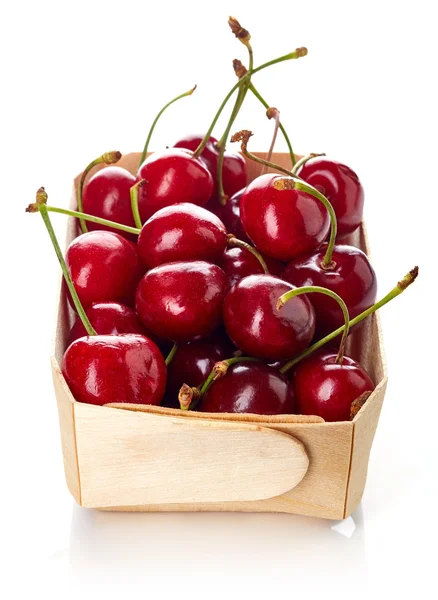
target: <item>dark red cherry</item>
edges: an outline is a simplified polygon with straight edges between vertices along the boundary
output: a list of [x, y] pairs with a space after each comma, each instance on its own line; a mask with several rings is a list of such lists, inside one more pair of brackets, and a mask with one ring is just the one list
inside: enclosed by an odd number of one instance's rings
[[289, 261], [318, 247], [324, 240], [329, 230], [330, 222], [328, 213], [322, 202], [305, 192], [294, 189], [275, 189], [274, 184], [278, 179], [286, 180], [290, 178], [274, 174], [265, 174], [257, 178], [249, 184], [242, 196], [240, 204], [241, 218], [245, 231], [254, 244], [262, 253], [282, 261]]
[[213, 190], [213, 179], [203, 160], [193, 157], [189, 150], [178, 148], [172, 148], [151, 154], [140, 167], [137, 176], [138, 181], [144, 179], [147, 183], [140, 188], [138, 198], [139, 210], [142, 221], [146, 221], [151, 216], [160, 209], [177, 203], [188, 202], [202, 206], [208, 202]]
[[[241, 153], [233, 151], [225, 150], [223, 165], [223, 173], [222, 177], [223, 183], [224, 193], [230, 197], [243, 188], [247, 182], [247, 172], [246, 161]], [[213, 198], [216, 200], [218, 190], [217, 185], [217, 178], [219, 155], [218, 149], [216, 148], [217, 140], [211, 136], [206, 146], [201, 155], [207, 166], [213, 178], [214, 182]], [[191, 135], [189, 134], [176, 142], [173, 147], [186, 148], [195, 151], [204, 137], [200, 135]]]
[[228, 288], [228, 281], [226, 275], [218, 266], [202, 261], [171, 262], [154, 268], [143, 277], [138, 286], [136, 296], [136, 309], [141, 320], [147, 329], [160, 336], [177, 342], [192, 341], [197, 338], [207, 336], [217, 328], [221, 320], [221, 311], [224, 297]]
[[164, 394], [166, 382], [166, 368], [164, 359], [156, 345], [149, 339], [141, 335], [131, 334], [122, 335], [101, 335], [85, 337], [76, 340], [67, 348], [62, 361], [62, 372], [76, 401], [99, 405], [115, 402], [137, 403], [158, 405]]
[[[120, 303], [114, 302], [102, 302], [92, 304], [86, 311], [87, 316], [92, 326], [98, 335], [117, 334], [133, 333], [140, 334], [145, 334], [145, 329], [139, 320], [134, 310]], [[86, 330], [82, 323], [81, 319], [78, 317], [71, 330], [68, 338], [67, 347], [75, 340], [88, 335]]]
[[224, 301], [223, 316], [226, 329], [229, 336], [235, 345], [246, 354], [274, 361], [294, 357], [307, 347], [312, 339], [315, 328], [315, 313], [310, 301], [304, 296], [299, 296], [292, 299], [279, 310], [275, 308], [280, 296], [295, 287], [276, 277], [268, 275], [252, 275], [243, 279], [230, 289]]
[[244, 229], [240, 217], [240, 201], [245, 189], [245, 187], [228, 199], [226, 203], [222, 208], [221, 218], [229, 234], [233, 234], [237, 238], [250, 244], [251, 242]]
[[297, 365], [293, 378], [296, 396], [297, 408], [300, 414], [321, 416], [326, 421], [350, 421], [350, 408], [353, 401], [367, 391], [373, 391], [375, 387], [373, 381], [361, 365], [351, 358], [344, 356], [341, 364], [336, 363], [337, 352], [321, 352], [304, 360]]
[[337, 219], [337, 238], [341, 239], [353, 232], [361, 223], [362, 219], [364, 200], [364, 190], [356, 173], [346, 165], [334, 160], [323, 157], [314, 157], [306, 162], [298, 172], [300, 177], [323, 193], [333, 206]]
[[[359, 249], [346, 245], [335, 245], [332, 257], [335, 267], [328, 269], [321, 267], [327, 246], [325, 243], [319, 250], [298, 258], [291, 262], [284, 271], [282, 277], [296, 287], [309, 286], [319, 286], [328, 288], [339, 295], [345, 302], [349, 311], [350, 320], [368, 308], [375, 302], [377, 290], [376, 275], [366, 255]], [[336, 301], [325, 295], [315, 293], [308, 296], [315, 309], [316, 317], [316, 337], [321, 338], [344, 324], [344, 319], [341, 309]]]
[[131, 305], [136, 286], [144, 270], [139, 259], [135, 245], [118, 234], [107, 231], [93, 231], [81, 235], [74, 239], [67, 249], [65, 259], [80, 300], [85, 309], [95, 302], [123, 302]]
[[166, 393], [166, 406], [175, 408], [179, 408], [178, 394], [181, 387], [184, 383], [190, 386], [198, 386], [204, 382], [212, 370], [216, 362], [229, 358], [233, 355], [233, 348], [231, 343], [222, 335], [213, 334], [206, 339], [199, 341], [180, 345], [177, 350], [168, 368], [168, 377]]
[[138, 241], [138, 252], [145, 265], [150, 268], [169, 262], [188, 260], [204, 260], [208, 262], [219, 263], [223, 256], [227, 241], [227, 233], [224, 225], [217, 217], [207, 210], [191, 203], [182, 203], [159, 209], [143, 226]]
[[[229, 280], [230, 287], [245, 277], [252, 275], [265, 273], [262, 267], [256, 256], [246, 249], [236, 247], [234, 248], [228, 248], [224, 254], [222, 260], [219, 265], [226, 274]], [[263, 257], [269, 270], [270, 274], [277, 276], [281, 275], [284, 269], [284, 264], [268, 257]]]
[[280, 372], [262, 363], [248, 362], [242, 362], [230, 366], [226, 375], [212, 384], [202, 399], [201, 408], [203, 412], [247, 413], [271, 415], [278, 414], [292, 414], [296, 412], [293, 386]]
[[[82, 201], [83, 203], [83, 212], [129, 226], [135, 227], [135, 224], [131, 207], [130, 193], [130, 189], [136, 182], [135, 177], [125, 169], [117, 166], [110, 166], [100, 170], [92, 176], [84, 188]], [[136, 236], [87, 221], [87, 227], [89, 231], [98, 230], [114, 231], [126, 238], [135, 241]]]

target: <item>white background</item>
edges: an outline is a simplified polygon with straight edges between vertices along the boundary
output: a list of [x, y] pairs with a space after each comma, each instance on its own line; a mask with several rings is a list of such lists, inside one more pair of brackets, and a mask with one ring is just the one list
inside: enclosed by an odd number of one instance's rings
[[[0, 23], [1, 183], [1, 431], [1, 541], [5, 571], [0, 583], [5, 598], [52, 596], [67, 597], [126, 597], [266, 597], [375, 597], [413, 593], [420, 598], [432, 597], [435, 588], [437, 466], [436, 304], [437, 152], [436, 87], [437, 41], [431, 0], [397, 1], [196, 2], [95, 1], [57, 2], [11, 1], [1, 5]], [[162, 147], [188, 131], [205, 131], [222, 99], [234, 82], [231, 60], [236, 57], [246, 60], [245, 50], [228, 31], [227, 16], [234, 13], [252, 34], [256, 65], [304, 45], [310, 50], [307, 58], [272, 67], [253, 80], [263, 95], [280, 110], [297, 152], [322, 151], [347, 163], [359, 173], [366, 191], [366, 216], [381, 296], [417, 262], [422, 273], [416, 285], [382, 311], [390, 383], [370, 462], [368, 482], [363, 501], [353, 516], [356, 527], [350, 538], [333, 528], [332, 522], [289, 515], [193, 514], [107, 514], [80, 509], [71, 499], [64, 482], [56, 407], [50, 379], [49, 360], [58, 266], [39, 218], [23, 212], [40, 185], [46, 186], [51, 204], [67, 205], [72, 178], [93, 158], [109, 149], [140, 150], [153, 117], [166, 101], [197, 83], [198, 91], [166, 112], [153, 137], [152, 148]], [[272, 126], [260, 106], [249, 97], [235, 127], [253, 129], [252, 150], [266, 150]], [[54, 219], [61, 235], [64, 222], [60, 215]], [[280, 135], [277, 150], [285, 150]]]

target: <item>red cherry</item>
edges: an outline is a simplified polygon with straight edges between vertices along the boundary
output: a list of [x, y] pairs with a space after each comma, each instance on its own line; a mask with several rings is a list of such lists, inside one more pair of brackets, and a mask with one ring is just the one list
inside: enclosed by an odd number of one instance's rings
[[271, 367], [260, 363], [242, 362], [229, 366], [227, 374], [212, 384], [203, 397], [200, 409], [204, 412], [246, 413], [272, 415], [277, 414], [291, 414], [296, 413], [293, 387], [286, 377]]
[[67, 250], [65, 259], [80, 300], [85, 309], [95, 302], [127, 301], [130, 305], [138, 281], [144, 271], [137, 254], [136, 245], [116, 233], [104, 231], [92, 231], [79, 236], [72, 241]]
[[154, 268], [143, 277], [138, 286], [136, 296], [136, 308], [141, 320], [148, 330], [161, 337], [167, 338], [177, 342], [192, 341], [198, 337], [205, 337], [214, 331], [220, 323], [222, 303], [228, 287], [228, 282], [225, 274], [218, 266], [202, 261], [171, 262]]
[[62, 372], [76, 400], [90, 404], [101, 405], [113, 402], [120, 402], [158, 405], [163, 397], [166, 383], [166, 366], [160, 351], [152, 341], [141, 335], [125, 334], [123, 335], [99, 335], [80, 338], [71, 344], [65, 353], [62, 362]]
[[159, 209], [178, 203], [188, 202], [202, 206], [208, 202], [213, 190], [213, 180], [211, 175], [202, 159], [194, 158], [189, 150], [177, 148], [172, 148], [151, 154], [140, 167], [137, 176], [138, 180], [145, 180], [146, 184], [139, 189], [138, 201], [141, 220], [145, 221]]
[[341, 363], [336, 363], [337, 353], [322, 352], [306, 359], [299, 363], [293, 376], [298, 411], [300, 414], [321, 416], [326, 421], [350, 421], [350, 408], [353, 401], [367, 391], [373, 391], [375, 386], [370, 377], [361, 365], [351, 358], [344, 356]]
[[165, 405], [175, 408], [179, 408], [178, 394], [181, 387], [184, 383], [190, 386], [198, 386], [204, 382], [212, 370], [216, 362], [230, 357], [233, 353], [233, 349], [231, 344], [224, 336], [214, 335], [204, 340], [185, 344], [179, 346], [168, 368], [168, 379], [166, 393], [167, 400]]
[[248, 243], [252, 243], [248, 237], [243, 227], [240, 217], [240, 201], [245, 189], [245, 187], [228, 199], [226, 203], [222, 208], [221, 218], [229, 234], [233, 234], [237, 238]]
[[[224, 193], [230, 197], [240, 190], [246, 185], [247, 179], [247, 171], [246, 162], [242, 154], [238, 152], [225, 150], [223, 165], [223, 181]], [[213, 198], [216, 200], [218, 191], [217, 184], [217, 178], [219, 155], [218, 149], [216, 148], [217, 140], [211, 136], [201, 155], [205, 162], [213, 178], [214, 182]], [[195, 151], [205, 136], [189, 134], [176, 142], [173, 147], [186, 148]]]
[[364, 191], [357, 174], [347, 166], [337, 161], [322, 157], [315, 157], [308, 160], [298, 171], [299, 176], [326, 196], [332, 205], [336, 214], [338, 227], [337, 238], [340, 239], [352, 233], [360, 224], [362, 219], [364, 200]]
[[[223, 255], [222, 261], [218, 264], [228, 277], [230, 287], [245, 277], [250, 275], [263, 274], [264, 270], [256, 256], [246, 249], [237, 247], [227, 249]], [[281, 275], [284, 269], [284, 264], [268, 257], [263, 257], [269, 270], [270, 274], [277, 276]]]
[[282, 261], [289, 261], [318, 247], [324, 240], [329, 230], [330, 222], [327, 210], [320, 201], [306, 192], [295, 189], [277, 189], [274, 185], [277, 180], [287, 181], [291, 178], [274, 174], [265, 174], [255, 179], [246, 189], [241, 199], [240, 206], [242, 224], [251, 240], [262, 253]]
[[[311, 286], [319, 286], [327, 288], [338, 294], [346, 303], [351, 320], [374, 304], [377, 292], [377, 283], [375, 273], [366, 255], [359, 249], [346, 245], [335, 245], [332, 257], [334, 268], [326, 269], [322, 267], [327, 245], [325, 243], [321, 248], [314, 252], [298, 258], [291, 262], [284, 271], [282, 277], [296, 287]], [[315, 309], [316, 317], [316, 337], [321, 338], [344, 324], [344, 318], [341, 310], [336, 301], [329, 297], [321, 294], [312, 294], [308, 297]]]
[[[145, 329], [140, 322], [134, 310], [120, 303], [114, 302], [102, 302], [92, 304], [86, 311], [87, 316], [92, 326], [98, 335], [117, 334], [133, 333], [140, 334], [145, 334]], [[69, 334], [67, 345], [68, 347], [75, 340], [88, 335], [86, 330], [80, 318], [77, 318]]]
[[280, 296], [295, 287], [278, 278], [268, 275], [251, 275], [243, 279], [233, 286], [226, 296], [223, 309], [223, 316], [226, 329], [229, 336], [235, 345], [246, 354], [274, 361], [293, 357], [307, 347], [312, 339], [315, 328], [315, 312], [310, 302], [304, 295], [292, 299], [279, 310], [275, 307]]
[[150, 268], [169, 262], [187, 260], [203, 260], [216, 263], [221, 260], [225, 250], [227, 241], [227, 233], [223, 224], [215, 215], [201, 207], [188, 203], [182, 203], [164, 208], [158, 211], [144, 224], [138, 239], [138, 252], [145, 265]]
[[[109, 166], [99, 171], [92, 176], [84, 188], [82, 200], [83, 206], [83, 212], [135, 228], [135, 224], [131, 207], [130, 193], [130, 189], [136, 182], [135, 177], [125, 169], [115, 166]], [[120, 235], [134, 241], [136, 239], [134, 235], [117, 230], [91, 222], [87, 222], [87, 227], [89, 231], [98, 230], [115, 231]]]

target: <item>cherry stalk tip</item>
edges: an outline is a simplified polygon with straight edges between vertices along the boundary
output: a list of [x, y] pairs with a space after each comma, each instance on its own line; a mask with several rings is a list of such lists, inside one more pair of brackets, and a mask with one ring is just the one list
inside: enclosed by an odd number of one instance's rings
[[402, 280], [398, 282], [398, 286], [402, 291], [404, 290], [415, 281], [418, 276], [419, 272], [419, 267], [415, 266], [413, 269], [408, 272]]
[[268, 119], [276, 118], [279, 114], [279, 113], [278, 109], [274, 107], [271, 107], [266, 110], [266, 115]]
[[102, 158], [102, 162], [106, 164], [113, 164], [117, 162], [121, 159], [122, 155], [121, 152], [117, 151], [111, 151], [104, 153], [101, 158]]
[[214, 372], [213, 381], [216, 381], [226, 375], [228, 370], [228, 363], [226, 360], [215, 363], [213, 369]]
[[249, 32], [241, 26], [238, 20], [234, 16], [229, 16], [228, 23], [230, 27], [232, 32], [243, 44], [247, 45], [251, 37]]
[[197, 388], [188, 386], [187, 384], [183, 384], [180, 389], [178, 396], [179, 401], [181, 410], [188, 410], [192, 402], [196, 400], [200, 397], [200, 392]]
[[293, 179], [291, 178], [279, 178], [274, 181], [273, 185], [275, 189], [282, 191], [283, 190], [291, 190], [295, 188], [295, 183]]
[[235, 73], [239, 80], [247, 74], [248, 72], [247, 68], [245, 67], [239, 59], [234, 59], [233, 62], [233, 68], [235, 72]]

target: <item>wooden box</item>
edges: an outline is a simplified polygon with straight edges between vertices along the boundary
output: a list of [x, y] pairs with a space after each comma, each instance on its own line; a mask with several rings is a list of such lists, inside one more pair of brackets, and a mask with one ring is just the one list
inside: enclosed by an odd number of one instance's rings
[[[76, 402], [59, 369], [73, 315], [64, 294], [60, 293], [55, 344], [52, 360], [53, 379], [58, 406], [66, 480], [71, 493], [81, 506], [120, 511], [221, 511], [282, 512], [336, 519], [348, 517], [361, 500], [365, 485], [369, 455], [384, 397], [387, 381], [378, 314], [368, 318], [361, 328], [350, 336], [348, 353], [363, 363], [377, 387], [352, 422], [325, 423], [320, 417], [215, 414], [188, 412], [152, 406], [119, 405], [95, 406]], [[369, 252], [365, 231], [362, 226], [348, 242]], [[123, 157], [119, 164], [135, 172], [140, 155], [135, 153]], [[272, 160], [285, 166], [290, 165], [287, 154], [275, 154]], [[259, 173], [259, 165], [250, 163], [248, 176], [252, 179]], [[75, 236], [76, 224], [70, 219], [67, 243]], [[73, 194], [72, 207], [77, 205]]]

